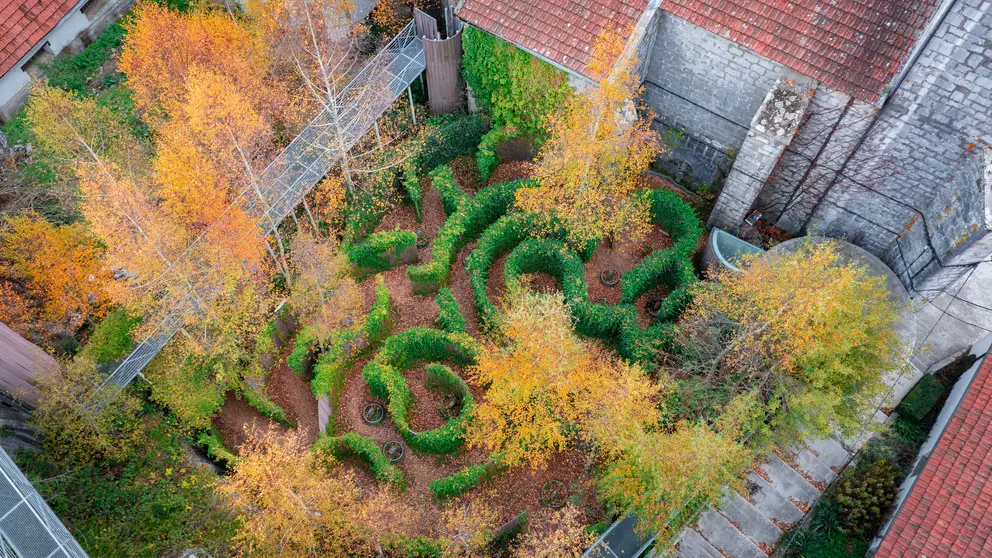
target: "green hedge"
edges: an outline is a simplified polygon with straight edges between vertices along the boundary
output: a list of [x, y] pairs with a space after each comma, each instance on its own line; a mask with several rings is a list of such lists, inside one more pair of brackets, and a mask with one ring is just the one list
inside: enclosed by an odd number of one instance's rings
[[407, 487], [401, 470], [388, 460], [377, 442], [369, 438], [354, 432], [348, 432], [342, 436], [336, 437], [321, 435], [314, 444], [314, 449], [328, 452], [339, 457], [350, 455], [355, 455], [365, 460], [369, 465], [376, 480], [397, 486], [402, 489]]
[[468, 243], [477, 238], [489, 227], [512, 207], [515, 197], [515, 192], [529, 181], [521, 180], [493, 185], [483, 189], [473, 198], [468, 197], [455, 186], [450, 167], [439, 167], [434, 174], [434, 183], [441, 194], [448, 217], [434, 242], [431, 262], [408, 268], [408, 275], [414, 284], [414, 293], [421, 294], [432, 292], [448, 283], [451, 267], [457, 254]]
[[387, 339], [379, 353], [364, 368], [362, 373], [372, 396], [387, 400], [387, 408], [400, 434], [412, 449], [424, 453], [447, 454], [456, 451], [464, 442], [465, 425], [474, 413], [474, 402], [466, 385], [450, 369], [434, 364], [428, 368], [434, 386], [446, 386], [463, 395], [464, 404], [462, 412], [457, 417], [453, 417], [442, 427], [424, 432], [415, 432], [409, 426], [407, 417], [414, 403], [414, 396], [401, 372], [421, 362], [449, 362], [461, 365], [473, 364], [480, 348], [473, 339], [465, 333], [451, 333], [429, 328], [421, 327], [404, 331]]
[[319, 341], [317, 329], [311, 326], [301, 328], [294, 340], [293, 349], [287, 357], [287, 362], [290, 368], [301, 374], [307, 373], [312, 358], [314, 354], [314, 346]]
[[233, 468], [237, 464], [238, 459], [234, 453], [226, 447], [221, 438], [220, 432], [212, 426], [208, 431], [200, 433], [197, 438], [198, 444], [205, 447], [208, 456], [215, 461], [222, 463], [229, 469]]
[[494, 462], [474, 465], [460, 471], [449, 476], [434, 480], [430, 483], [429, 488], [435, 499], [443, 501], [462, 495], [478, 486], [503, 470], [501, 466]]
[[443, 329], [450, 332], [459, 333], [466, 333], [466, 322], [456, 299], [449, 289], [445, 288], [440, 288], [436, 300], [439, 307], [439, 312], [437, 320], [438, 325]]
[[499, 319], [498, 309], [488, 296], [487, 289], [489, 271], [496, 259], [508, 252], [528, 237], [529, 230], [526, 217], [520, 213], [512, 213], [499, 218], [482, 234], [468, 259], [468, 270], [477, 310], [484, 325], [491, 329], [497, 326]]
[[499, 159], [496, 149], [499, 144], [510, 138], [511, 134], [505, 127], [499, 127], [491, 130], [482, 137], [478, 147], [478, 151], [476, 155], [476, 163], [483, 180], [487, 180], [491, 174], [499, 164]]
[[249, 404], [264, 415], [290, 428], [295, 427], [289, 419], [284, 409], [270, 399], [268, 395], [264, 392], [253, 388], [245, 383], [240, 390], [245, 397]]
[[384, 285], [384, 278], [380, 275], [376, 277], [375, 299], [365, 319], [364, 330], [369, 347], [375, 346], [388, 336], [393, 326], [393, 316], [395, 311], [388, 288]]
[[944, 387], [937, 378], [932, 375], [924, 375], [899, 404], [896, 408], [900, 416], [919, 422], [928, 414], [944, 392]]
[[674, 242], [673, 248], [682, 255], [688, 257], [694, 251], [703, 232], [702, 225], [694, 209], [675, 193], [664, 189], [656, 189], [647, 192], [651, 206], [652, 222], [663, 229], [670, 235]]
[[361, 278], [382, 271], [392, 269], [401, 264], [410, 251], [416, 252], [416, 235], [412, 230], [393, 230], [374, 233], [366, 237], [362, 242], [346, 246], [345, 251], [351, 263], [356, 269], [356, 274]]
[[445, 540], [439, 540], [424, 536], [416, 536], [418, 537], [400, 539], [396, 541], [388, 543], [389, 547], [397, 552], [397, 556], [403, 556], [409, 558], [443, 558], [444, 554], [450, 543]]

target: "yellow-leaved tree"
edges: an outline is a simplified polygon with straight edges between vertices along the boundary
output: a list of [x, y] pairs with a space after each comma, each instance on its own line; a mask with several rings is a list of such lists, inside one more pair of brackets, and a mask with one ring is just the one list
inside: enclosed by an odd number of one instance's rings
[[866, 406], [876, 403], [886, 390], [883, 374], [900, 371], [905, 365], [902, 342], [896, 329], [901, 309], [893, 299], [883, 277], [870, 274], [866, 266], [844, 258], [833, 242], [808, 240], [791, 252], [772, 253], [744, 262], [743, 273], [725, 272], [695, 288], [693, 300], [680, 325], [681, 350], [671, 374], [695, 379], [730, 396], [756, 391], [767, 408], [769, 423], [780, 436], [795, 438], [804, 429], [807, 436], [828, 435], [835, 427], [848, 434], [864, 426]]
[[560, 221], [566, 226], [571, 240], [579, 243], [602, 238], [629, 238], [635, 241], [648, 232], [649, 208], [646, 200], [633, 194], [638, 188], [640, 176], [659, 152], [660, 141], [650, 127], [651, 119], [637, 114], [635, 104], [640, 91], [640, 82], [635, 72], [636, 58], [624, 54], [623, 34], [605, 28], [597, 40], [587, 74], [596, 82], [580, 94], [571, 96], [563, 110], [549, 119], [547, 140], [542, 147], [538, 160], [538, 186], [517, 190], [517, 206], [541, 219], [551, 229]]
[[308, 449], [300, 432], [295, 430], [280, 435], [270, 432], [261, 438], [250, 440], [240, 448], [238, 462], [224, 489], [234, 500], [242, 524], [233, 542], [242, 556], [312, 556], [343, 557], [363, 554], [368, 544], [359, 520], [363, 514], [361, 490], [353, 477], [335, 464], [334, 458]]
[[345, 255], [338, 251], [336, 239], [331, 236], [319, 237], [308, 231], [302, 230], [295, 235], [292, 246], [292, 263], [295, 270], [291, 304], [300, 322], [315, 327], [321, 343], [338, 329], [352, 327], [360, 318], [364, 304], [364, 295], [349, 272], [352, 268]]
[[609, 452], [625, 446], [639, 435], [645, 426], [657, 422], [656, 398], [660, 389], [650, 381], [639, 367], [618, 361], [596, 345], [583, 341], [574, 333], [572, 319], [561, 295], [536, 294], [522, 289], [510, 294], [504, 317], [505, 346], [491, 345], [485, 348], [470, 373], [476, 383], [489, 386], [484, 402], [477, 407], [475, 420], [469, 425], [467, 440], [473, 447], [485, 447], [510, 465], [526, 463], [534, 467], [544, 466], [554, 451], [567, 449], [577, 439], [572, 435], [578, 428], [579, 438]]

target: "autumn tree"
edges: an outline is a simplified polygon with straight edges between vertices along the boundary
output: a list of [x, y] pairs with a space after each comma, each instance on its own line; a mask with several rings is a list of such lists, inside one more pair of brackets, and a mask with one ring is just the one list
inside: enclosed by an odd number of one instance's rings
[[561, 295], [542, 295], [522, 290], [511, 294], [504, 317], [505, 346], [491, 345], [485, 348], [470, 373], [476, 383], [489, 386], [485, 401], [477, 407], [475, 420], [470, 424], [467, 439], [470, 445], [487, 449], [511, 465], [527, 463], [536, 468], [546, 464], [552, 452], [567, 449], [575, 440], [573, 434], [578, 428], [579, 438], [611, 452], [623, 446], [645, 426], [659, 420], [653, 401], [660, 388], [649, 381], [639, 367], [617, 361], [597, 346], [580, 340], [573, 330], [573, 322]]
[[[46, 323], [74, 332], [87, 320], [103, 311], [109, 302], [113, 287], [112, 274], [101, 261], [103, 251], [97, 239], [81, 223], [55, 226], [34, 212], [29, 212], [7, 219], [6, 227], [0, 231], [0, 269], [4, 275], [20, 284], [26, 296], [38, 302], [36, 311], [28, 324], [11, 324], [23, 330], [30, 326], [53, 329], [42, 325]], [[0, 312], [7, 314], [1, 307]]]
[[353, 477], [336, 465], [332, 457], [307, 449], [300, 431], [278, 435], [271, 432], [258, 439], [251, 440], [241, 447], [239, 460], [224, 490], [234, 499], [242, 523], [233, 543], [242, 556], [351, 556], [362, 553], [366, 543], [358, 518], [362, 515], [361, 490]]
[[671, 432], [662, 430], [646, 433], [640, 441], [627, 447], [622, 457], [608, 467], [599, 482], [598, 495], [618, 513], [634, 510], [640, 520], [640, 528], [645, 532], [660, 533], [658, 540], [670, 539], [701, 505], [718, 501], [725, 485], [735, 485], [752, 461], [753, 453], [738, 441], [739, 432], [729, 429], [719, 431], [704, 423], [681, 423]]
[[119, 395], [112, 405], [93, 406], [92, 401], [93, 392], [104, 379], [93, 359], [82, 353], [75, 361], [39, 375], [36, 386], [39, 396], [39, 405], [32, 414], [32, 422], [40, 431], [42, 446], [48, 460], [64, 467], [78, 467], [109, 461], [121, 461], [138, 441], [141, 433], [140, 411], [141, 403], [133, 394], [126, 392]]
[[559, 510], [544, 509], [528, 519], [527, 531], [516, 542], [513, 547], [513, 556], [521, 558], [579, 558], [595, 541], [596, 537], [587, 531], [582, 521], [582, 512], [573, 505], [567, 505]]
[[118, 63], [119, 69], [125, 73], [137, 108], [145, 119], [155, 130], [180, 111], [186, 102], [193, 70], [207, 71], [224, 76], [236, 84], [236, 89], [254, 102], [254, 110], [267, 115], [267, 119], [293, 121], [296, 117], [290, 111], [294, 110], [285, 83], [272, 74], [268, 45], [227, 13], [215, 10], [193, 10], [181, 13], [155, 2], [143, 1], [131, 12], [133, 16], [127, 25], [127, 38]]
[[444, 557], [467, 557], [480, 556], [483, 549], [495, 536], [495, 528], [499, 519], [496, 511], [484, 497], [463, 497], [451, 503], [441, 514], [438, 529], [441, 539], [447, 543], [443, 553]]
[[[416, 147], [416, 143], [403, 140], [413, 135], [409, 133], [414, 124], [414, 117], [403, 110], [392, 111], [394, 118], [380, 119], [380, 115], [394, 103], [390, 72], [376, 71], [366, 72], [358, 91], [345, 91], [367, 60], [361, 50], [367, 39], [367, 29], [362, 23], [354, 21], [355, 8], [351, 0], [273, 0], [258, 4], [252, 12], [257, 33], [270, 47], [277, 66], [292, 66], [302, 84], [301, 90], [323, 116], [329, 141], [326, 147], [332, 156], [340, 159], [340, 174], [352, 197], [362, 188], [364, 181], [385, 170], [399, 166]], [[354, 133], [374, 128], [374, 133], [362, 138]]]
[[336, 238], [329, 236], [319, 237], [306, 230], [297, 233], [293, 241], [291, 257], [295, 275], [292, 291], [291, 303], [301, 322], [315, 326], [319, 337], [322, 341], [339, 328], [347, 328], [355, 325], [363, 310], [364, 296], [354, 279], [349, 274], [351, 267], [346, 256], [338, 251]]
[[581, 242], [607, 237], [637, 239], [646, 234], [649, 221], [649, 207], [646, 199], [635, 195], [641, 174], [659, 153], [659, 141], [650, 127], [650, 118], [636, 115], [634, 102], [640, 93], [640, 82], [635, 70], [637, 58], [623, 54], [622, 34], [605, 28], [597, 40], [587, 74], [595, 81], [581, 94], [571, 96], [561, 113], [549, 117], [548, 140], [543, 144], [538, 160], [538, 186], [517, 190], [517, 206], [538, 217], [552, 228], [557, 219], [567, 226], [571, 240]]
[[693, 301], [680, 324], [681, 353], [677, 357], [672, 373], [703, 382], [712, 391], [731, 395], [756, 391], [767, 408], [774, 428], [785, 436], [795, 436], [804, 428], [807, 436], [828, 435], [835, 426], [849, 433], [862, 426], [866, 404], [876, 402], [885, 389], [884, 374], [902, 369], [902, 343], [895, 328], [901, 311], [885, 284], [884, 278], [870, 273], [862, 264], [845, 259], [832, 242], [807, 241], [792, 252], [775, 252], [745, 262], [743, 273], [725, 272], [695, 288]]

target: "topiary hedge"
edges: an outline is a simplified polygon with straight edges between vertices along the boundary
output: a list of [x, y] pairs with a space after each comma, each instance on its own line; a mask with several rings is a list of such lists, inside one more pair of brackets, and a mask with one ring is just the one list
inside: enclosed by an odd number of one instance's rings
[[448, 217], [434, 241], [431, 262], [408, 268], [408, 275], [414, 284], [413, 291], [418, 294], [432, 293], [449, 281], [451, 267], [457, 253], [468, 243], [477, 238], [495, 221], [512, 207], [516, 190], [528, 181], [514, 181], [490, 186], [480, 191], [474, 199], [461, 192], [454, 183], [450, 168], [445, 166], [437, 168], [433, 174], [435, 187], [439, 189]]
[[457, 115], [453, 114], [434, 116], [428, 119], [425, 126], [424, 141], [423, 146], [416, 157], [410, 158], [414, 169], [418, 174], [423, 174], [442, 165], [447, 164], [455, 158], [474, 154], [483, 136], [489, 131], [489, 123], [481, 113]]
[[240, 391], [245, 397], [250, 405], [264, 415], [290, 428], [294, 427], [293, 423], [289, 420], [284, 409], [270, 399], [268, 395], [263, 391], [252, 387], [248, 385], [243, 385]]
[[937, 378], [932, 375], [924, 375], [920, 379], [899, 404], [896, 409], [900, 416], [919, 422], [928, 414], [944, 392], [944, 387]]
[[313, 445], [313, 449], [327, 452], [338, 457], [343, 457], [349, 455], [356, 455], [368, 463], [376, 480], [396, 486], [402, 489], [407, 487], [401, 470], [384, 455], [379, 444], [370, 438], [354, 432], [349, 432], [336, 438], [322, 434]]
[[308, 374], [312, 365], [312, 360], [316, 352], [315, 346], [319, 340], [317, 329], [311, 326], [301, 328], [294, 340], [293, 349], [287, 357], [287, 362], [290, 368], [301, 374]]
[[483, 232], [468, 259], [469, 278], [479, 316], [485, 326], [491, 329], [498, 325], [499, 315], [498, 310], [489, 298], [487, 293], [488, 277], [489, 271], [495, 260], [512, 249], [528, 237], [529, 231], [527, 218], [521, 213], [511, 213], [500, 218]]
[[393, 230], [374, 233], [365, 238], [362, 242], [346, 246], [345, 251], [350, 261], [355, 268], [355, 272], [359, 279], [375, 273], [392, 269], [400, 265], [417, 262], [416, 234], [411, 230]]
[[434, 480], [430, 483], [429, 488], [435, 499], [441, 501], [457, 497], [475, 488], [485, 481], [491, 478], [503, 470], [503, 467], [494, 461], [483, 464], [473, 465], [449, 476]]
[[437, 319], [438, 325], [443, 329], [450, 332], [459, 333], [466, 333], [466, 322], [457, 301], [451, 291], [446, 288], [440, 288], [436, 300], [439, 307], [439, 313]]
[[218, 462], [223, 464], [226, 468], [231, 469], [237, 464], [238, 460], [237, 456], [223, 443], [220, 433], [216, 428], [212, 427], [207, 431], [200, 433], [197, 438], [197, 443], [205, 447], [208, 457]]
[[429, 376], [433, 376], [435, 385], [448, 385], [463, 396], [464, 403], [462, 411], [457, 417], [453, 417], [442, 427], [424, 432], [415, 432], [409, 426], [407, 417], [414, 403], [414, 397], [400, 371], [411, 367], [421, 362], [449, 362], [460, 365], [474, 364], [479, 349], [474, 339], [463, 333], [452, 333], [420, 326], [392, 336], [386, 340], [381, 350], [361, 372], [373, 396], [387, 400], [387, 408], [400, 434], [412, 449], [426, 453], [446, 454], [454, 452], [463, 444], [465, 425], [474, 412], [474, 403], [466, 385], [449, 369], [435, 365], [429, 368]]

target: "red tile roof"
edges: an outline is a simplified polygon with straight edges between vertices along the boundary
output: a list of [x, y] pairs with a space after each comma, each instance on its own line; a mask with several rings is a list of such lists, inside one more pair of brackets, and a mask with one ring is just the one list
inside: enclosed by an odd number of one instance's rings
[[462, 20], [515, 44], [523, 47], [571, 70], [585, 75], [588, 62], [596, 38], [607, 23], [614, 29], [631, 30], [647, 7], [649, 0], [544, 0], [529, 2], [518, 0], [467, 0], [458, 14]]
[[5, 74], [47, 34], [51, 31], [66, 14], [77, 4], [80, 0], [0, 0], [0, 75]]
[[912, 556], [945, 557], [992, 557], [992, 419], [992, 357], [987, 357], [933, 451], [877, 552], [876, 558]]
[[925, 26], [935, 7], [936, 0], [663, 0], [661, 9], [741, 45], [825, 84], [867, 102], [875, 102], [894, 76], [918, 34]]

